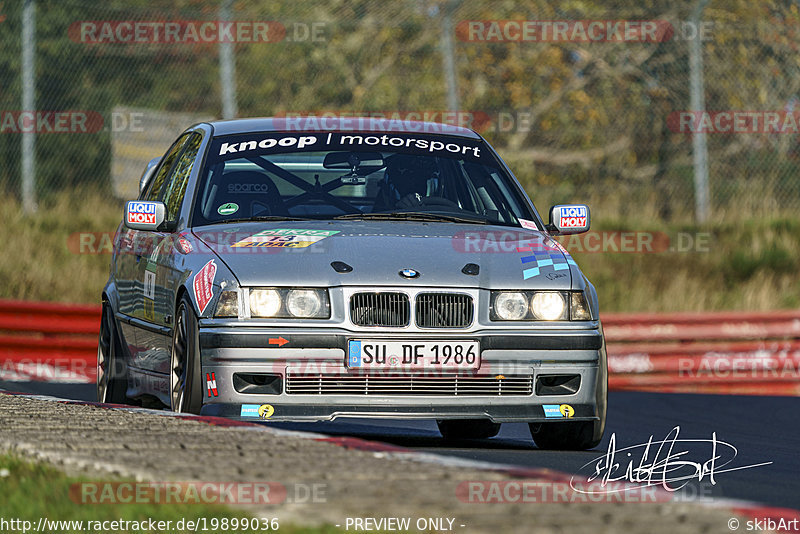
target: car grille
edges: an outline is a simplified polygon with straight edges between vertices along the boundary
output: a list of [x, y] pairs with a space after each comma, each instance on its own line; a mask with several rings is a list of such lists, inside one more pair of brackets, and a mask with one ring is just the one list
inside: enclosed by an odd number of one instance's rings
[[[364, 292], [354, 294], [350, 301], [350, 314], [352, 322], [358, 326], [404, 327], [410, 323], [410, 304], [408, 294], [397, 292]], [[472, 324], [474, 312], [473, 298], [469, 295], [457, 293], [421, 293], [416, 296], [415, 311], [416, 325], [423, 328], [466, 328]]]
[[505, 376], [502, 380], [491, 376], [413, 376], [325, 375], [321, 374], [311, 375], [296, 375], [288, 374], [286, 381], [286, 393], [297, 395], [364, 395], [387, 396], [528, 396], [532, 394], [533, 377], [529, 375]]
[[359, 326], [372, 326], [401, 327], [409, 325], [410, 313], [409, 300], [407, 294], [396, 292], [372, 292], [368, 293], [357, 293], [352, 296], [350, 303], [350, 313], [352, 322]]
[[417, 296], [415, 312], [416, 322], [419, 327], [432, 328], [466, 328], [472, 323], [473, 315], [473, 304], [471, 295], [450, 293], [424, 293]]

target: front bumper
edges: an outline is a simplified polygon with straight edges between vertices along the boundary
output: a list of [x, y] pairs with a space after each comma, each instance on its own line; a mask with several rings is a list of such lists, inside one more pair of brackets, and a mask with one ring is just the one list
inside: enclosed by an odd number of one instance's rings
[[[199, 336], [203, 376], [205, 380], [203, 414], [247, 420], [292, 421], [317, 421], [348, 417], [451, 419], [487, 418], [495, 422], [559, 421], [558, 407], [567, 404], [571, 420], [599, 420], [597, 386], [605, 383], [607, 375], [600, 324], [591, 323], [582, 329], [501, 330], [489, 329], [458, 333], [424, 333], [355, 332], [340, 328], [277, 328], [201, 325]], [[422, 337], [426, 340], [475, 340], [480, 344], [481, 366], [477, 371], [454, 373], [407, 372], [396, 374], [366, 373], [346, 368], [347, 343], [352, 339], [377, 339], [419, 341]], [[297, 376], [335, 383], [359, 384], [347, 393], [331, 393], [323, 387], [311, 394], [306, 387], [301, 394], [287, 387]], [[275, 392], [270, 394], [241, 392], [241, 376], [277, 375]], [[370, 389], [369, 383], [396, 377], [407, 388], [414, 381], [433, 384], [433, 392], [396, 389], [389, 395], [385, 389]], [[554, 377], [573, 377], [570, 391], [554, 392], [540, 385]], [[512, 379], [521, 385], [530, 380], [529, 392], [519, 388], [509, 393], [502, 385]], [[476, 392], [474, 382], [482, 385]]]

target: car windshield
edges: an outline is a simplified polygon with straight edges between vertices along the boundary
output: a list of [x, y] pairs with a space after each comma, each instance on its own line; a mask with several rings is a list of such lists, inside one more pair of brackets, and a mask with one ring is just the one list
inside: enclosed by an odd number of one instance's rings
[[218, 137], [213, 140], [201, 177], [194, 210], [193, 226], [264, 219], [362, 219], [433, 220], [519, 226], [521, 219], [536, 219], [517, 186], [482, 140], [442, 135], [322, 132], [270, 133]]

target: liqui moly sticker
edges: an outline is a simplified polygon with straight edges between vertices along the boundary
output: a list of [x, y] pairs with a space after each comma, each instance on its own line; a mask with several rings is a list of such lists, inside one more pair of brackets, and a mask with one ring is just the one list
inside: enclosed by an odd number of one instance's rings
[[137, 201], [128, 201], [127, 218], [127, 222], [131, 223], [152, 224], [156, 224], [156, 213], [157, 205], [155, 202]]
[[193, 279], [193, 288], [196, 302], [199, 308], [200, 314], [203, 314], [208, 304], [213, 297], [213, 286], [217, 267], [214, 260], [210, 260], [197, 273]]
[[557, 215], [559, 219], [559, 223], [558, 226], [562, 228], [577, 228], [586, 226], [587, 223], [588, 211], [585, 206], [560, 206], [557, 210]]

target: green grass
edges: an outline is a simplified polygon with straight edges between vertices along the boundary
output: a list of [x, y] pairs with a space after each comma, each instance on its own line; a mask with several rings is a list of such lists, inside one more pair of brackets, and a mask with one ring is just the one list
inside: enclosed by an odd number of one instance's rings
[[[737, 219], [733, 222], [717, 221], [705, 226], [659, 222], [657, 217], [640, 213], [617, 219], [602, 219], [603, 214], [613, 212], [605, 206], [591, 205], [594, 214], [593, 231], [623, 231], [658, 232], [667, 236], [675, 246], [679, 233], [696, 239], [698, 233], [708, 233], [707, 249], [653, 253], [577, 252], [572, 253], [584, 272], [598, 289], [602, 311], [654, 311], [761, 310], [800, 307], [800, 221], [796, 217]], [[8, 194], [0, 202], [0, 234], [5, 252], [0, 258], [0, 298], [7, 298], [84, 303], [99, 303], [101, 290], [108, 277], [110, 247], [108, 242], [90, 241], [92, 237], [86, 237], [81, 248], [80, 233], [114, 232], [122, 216], [122, 203], [88, 191], [51, 197], [33, 217], [23, 215], [17, 202]], [[543, 213], [548, 205], [538, 204]]]
[[[718, 223], [702, 228], [691, 226], [671, 226], [650, 222], [602, 222], [594, 225], [605, 230], [660, 232], [670, 238], [670, 245], [675, 246], [679, 235], [689, 236], [695, 244], [687, 250], [652, 253], [573, 253], [586, 276], [597, 286], [602, 311], [653, 311], [768, 310], [800, 307], [800, 221], [787, 219], [756, 221], [745, 221], [727, 224]], [[703, 236], [708, 246], [696, 247], [698, 235]]]
[[[80, 504], [80, 498], [76, 496], [74, 485], [91, 481], [85, 478], [69, 477], [49, 465], [29, 462], [10, 454], [0, 454], [0, 518], [7, 520], [13, 518], [32, 522], [34, 531], [40, 518], [46, 518], [52, 521], [146, 521], [151, 518], [155, 521], [171, 521], [172, 528], [165, 531], [129, 528], [112, 530], [118, 532], [180, 532], [174, 528], [181, 519], [188, 521], [206, 518], [206, 525], [213, 518], [219, 520], [235, 518], [239, 520], [254, 517], [245, 510], [235, 510], [226, 506], [207, 504], [148, 504], [144, 503], [112, 504]], [[279, 520], [279, 531], [291, 534], [326, 534], [342, 531], [331, 526], [319, 528], [303, 528], [285, 524]], [[56, 529], [60, 532], [81, 532], [74, 525]], [[238, 532], [266, 532], [263, 530], [234, 530]], [[280, 508], [277, 507], [274, 516], [280, 518]], [[113, 531], [105, 527], [96, 531]], [[7, 528], [3, 531], [15, 531]]]
[[[0, 235], [4, 252], [0, 257], [0, 297], [5, 298], [84, 303], [99, 303], [101, 291], [108, 277], [110, 254], [96, 254], [80, 253], [78, 233], [107, 232], [113, 234], [122, 218], [122, 204], [90, 191], [81, 191], [71, 194], [59, 195], [42, 202], [37, 213], [31, 216], [25, 215], [12, 195], [3, 195], [0, 205]], [[92, 247], [84, 247], [84, 252], [90, 251]]]

